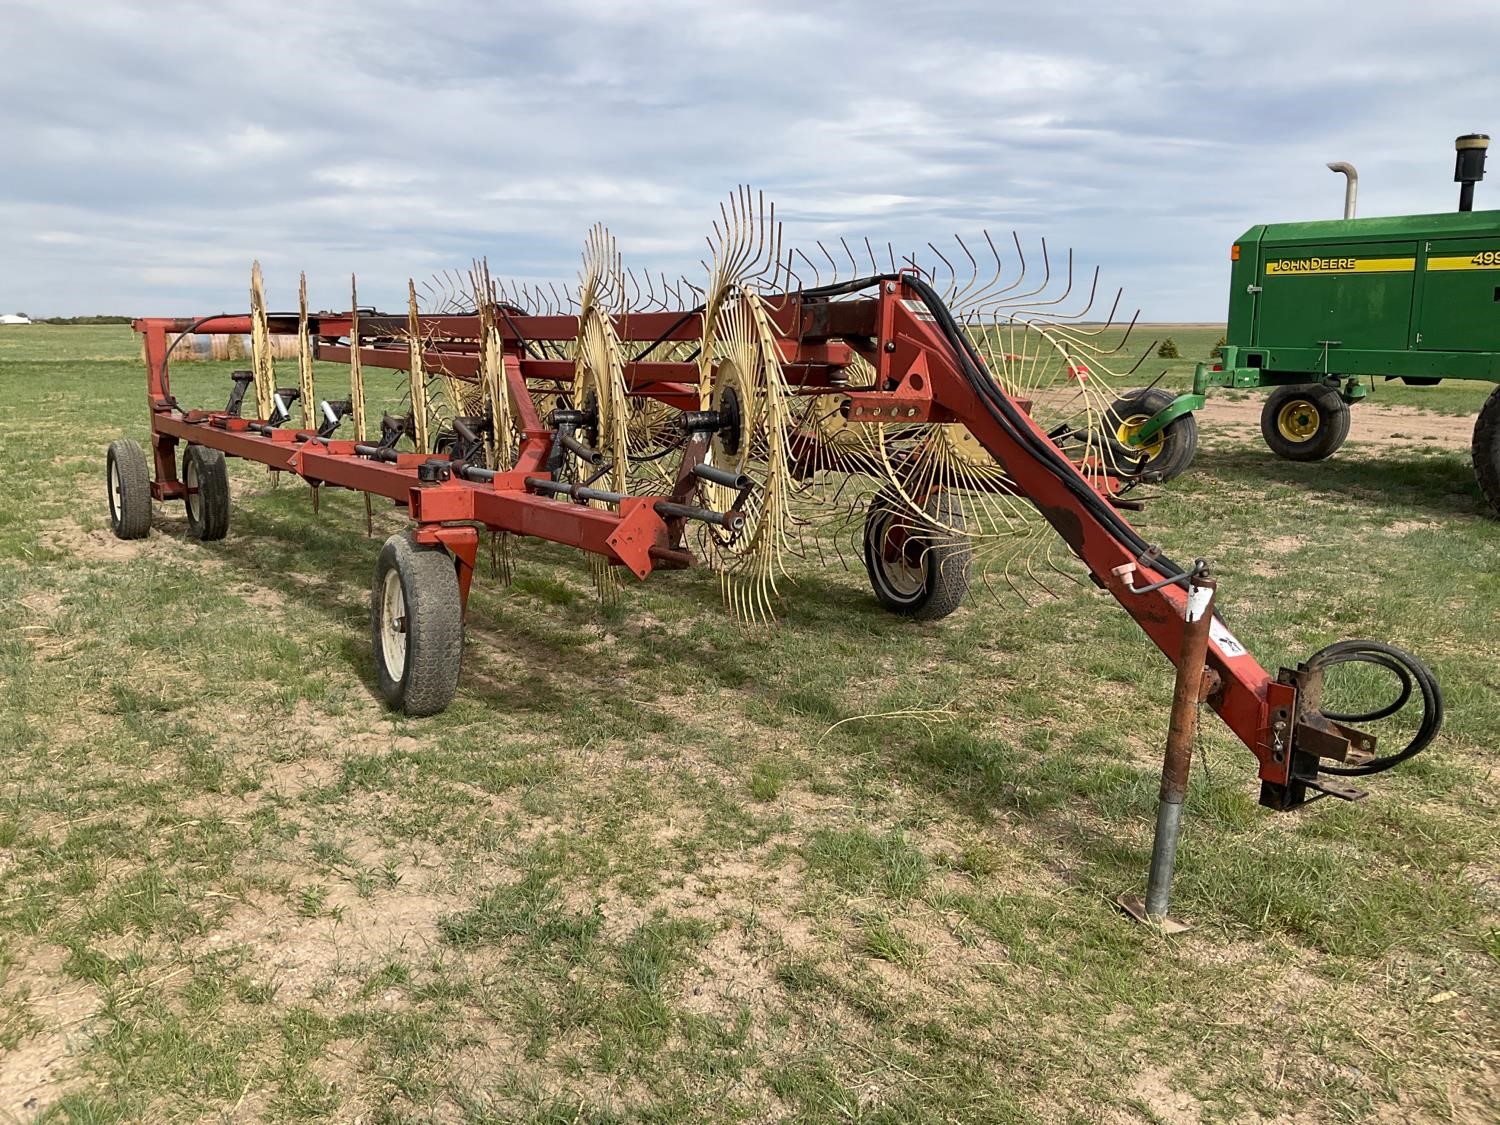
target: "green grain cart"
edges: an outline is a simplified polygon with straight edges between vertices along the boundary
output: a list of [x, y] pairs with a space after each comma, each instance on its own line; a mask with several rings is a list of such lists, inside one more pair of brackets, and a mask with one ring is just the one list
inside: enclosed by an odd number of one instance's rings
[[[1411, 385], [1434, 385], [1446, 378], [1500, 382], [1500, 211], [1474, 212], [1473, 187], [1482, 178], [1489, 137], [1472, 133], [1458, 138], [1455, 180], [1462, 185], [1457, 213], [1353, 219], [1356, 176], [1347, 163], [1328, 166], [1348, 176], [1344, 220], [1255, 225], [1233, 245], [1228, 326], [1220, 364], [1197, 366], [1192, 395], [1182, 395], [1122, 438], [1139, 447], [1168, 435], [1173, 422], [1201, 406], [1210, 387], [1273, 388], [1261, 413], [1261, 430], [1268, 447], [1280, 457], [1300, 461], [1322, 460], [1336, 452], [1349, 434], [1349, 407], [1366, 395], [1366, 379], [1399, 379]], [[1487, 502], [1500, 513], [1500, 391], [1490, 394], [1475, 424], [1472, 449], [1475, 474]]]

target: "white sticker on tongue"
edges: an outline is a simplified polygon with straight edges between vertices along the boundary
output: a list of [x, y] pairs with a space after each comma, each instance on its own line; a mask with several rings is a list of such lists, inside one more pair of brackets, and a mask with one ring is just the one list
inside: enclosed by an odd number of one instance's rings
[[1210, 623], [1210, 637], [1224, 657], [1231, 658], [1246, 655], [1247, 651], [1244, 647], [1222, 623], [1216, 616]]

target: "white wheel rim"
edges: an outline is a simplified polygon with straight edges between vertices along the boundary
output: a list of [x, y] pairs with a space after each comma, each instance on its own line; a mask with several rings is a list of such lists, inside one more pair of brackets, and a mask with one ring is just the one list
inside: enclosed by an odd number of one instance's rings
[[108, 466], [108, 485], [111, 509], [111, 513], [116, 523], [120, 522], [123, 502], [121, 479], [117, 463], [114, 459], [111, 459]]
[[184, 473], [184, 484], [187, 490], [185, 499], [189, 518], [194, 523], [200, 522], [201, 510], [201, 500], [198, 492], [199, 482], [196, 459], [189, 456]]
[[404, 674], [407, 652], [406, 614], [404, 594], [399, 574], [394, 568], [387, 572], [383, 581], [380, 629], [382, 655], [387, 671], [392, 679], [399, 682]]
[[[886, 555], [888, 541], [898, 515], [893, 514], [885, 520], [877, 541], [877, 562], [890, 589], [904, 599], [918, 596], [926, 585], [925, 548], [923, 552], [923, 561], [914, 566], [908, 562], [906, 554], [907, 548], [904, 542], [895, 559], [888, 559]], [[912, 528], [906, 527], [908, 542], [912, 534]]]

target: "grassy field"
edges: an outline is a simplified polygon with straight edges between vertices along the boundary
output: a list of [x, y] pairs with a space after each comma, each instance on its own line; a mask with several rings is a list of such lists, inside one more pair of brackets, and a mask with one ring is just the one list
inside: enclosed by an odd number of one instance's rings
[[[577, 552], [522, 541], [512, 587], [476, 581], [460, 695], [445, 715], [414, 722], [391, 716], [375, 700], [367, 618], [370, 574], [380, 542], [404, 520], [379, 508], [371, 541], [358, 496], [327, 494], [314, 515], [305, 487], [235, 462], [230, 537], [209, 546], [188, 540], [180, 507], [159, 507], [151, 538], [127, 545], [109, 535], [103, 487], [104, 445], [123, 433], [145, 441], [144, 377], [127, 329], [0, 328], [0, 762], [0, 1119], [90, 1122], [153, 1120], [569, 1121], [1480, 1121], [1500, 1118], [1500, 625], [1500, 522], [1486, 516], [1463, 449], [1355, 442], [1321, 466], [1281, 463], [1246, 436], [1205, 426], [1198, 464], [1133, 521], [1175, 556], [1215, 559], [1225, 619], [1271, 669], [1346, 636], [1390, 639], [1429, 659], [1448, 691], [1449, 724], [1427, 755], [1373, 781], [1370, 799], [1277, 815], [1257, 808], [1252, 756], [1206, 715], [1173, 906], [1195, 929], [1168, 941], [1123, 919], [1112, 899], [1143, 885], [1172, 670], [1112, 601], [1055, 575], [1052, 596], [976, 598], [944, 623], [915, 627], [880, 612], [861, 574], [799, 562], [784, 625], [769, 632], [729, 624], [710, 573], [659, 574], [602, 611]], [[1375, 400], [1473, 414], [1478, 387], [1380, 388]], [[173, 372], [184, 404], [221, 403], [227, 367], [194, 363]], [[1185, 357], [1168, 374], [1179, 381], [1219, 334], [1202, 327], [1171, 330]]]

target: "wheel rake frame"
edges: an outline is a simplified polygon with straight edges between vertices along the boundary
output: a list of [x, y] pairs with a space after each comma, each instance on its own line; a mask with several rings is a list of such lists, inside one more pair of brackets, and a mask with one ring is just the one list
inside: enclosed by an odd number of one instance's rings
[[[135, 320], [144, 341], [154, 480], [133, 441], [110, 447], [110, 518], [123, 538], [146, 534], [151, 501], [210, 500], [227, 511], [227, 480], [203, 496], [205, 467], [221, 472], [221, 453], [296, 474], [313, 486], [355, 490], [403, 506], [413, 525], [382, 551], [372, 596], [372, 632], [382, 693], [395, 708], [426, 715], [446, 707], [458, 681], [463, 619], [482, 535], [537, 538], [581, 549], [600, 566], [645, 577], [701, 561], [693, 545], [735, 545], [767, 502], [745, 503], [758, 484], [723, 456], [730, 427], [750, 425], [711, 392], [722, 358], [703, 350], [725, 305], [750, 300], [762, 349], [775, 346], [774, 394], [790, 396], [786, 419], [841, 399], [841, 426], [907, 434], [919, 427], [961, 427], [994, 463], [994, 473], [979, 474], [1004, 500], [1033, 507], [1100, 588], [1110, 593], [1178, 670], [1173, 709], [1152, 890], [1136, 913], [1159, 921], [1167, 911], [1159, 874], [1169, 881], [1197, 706], [1206, 702], [1253, 754], [1264, 806], [1287, 811], [1324, 796], [1358, 799], [1348, 775], [1373, 774], [1425, 748], [1442, 722], [1442, 699], [1430, 672], [1414, 656], [1378, 642], [1345, 642], [1294, 668], [1268, 673], [1217, 614], [1207, 564], [1179, 567], [1138, 534], [1120, 512], [1140, 505], [1123, 495], [1139, 478], [1102, 457], [1075, 463], [1031, 415], [1028, 401], [992, 377], [972, 338], [924, 271], [911, 264], [810, 288], [779, 267], [726, 281], [718, 258], [701, 305], [674, 309], [653, 293], [643, 308], [628, 309], [618, 268], [582, 307], [545, 294], [525, 310], [479, 266], [474, 272], [476, 312], [419, 312], [413, 288], [405, 316], [367, 311], [267, 314], [256, 267], [251, 314]], [[336, 436], [344, 415], [365, 409], [361, 385], [341, 404], [304, 402], [296, 426], [258, 348], [254, 373], [237, 372], [226, 409], [185, 409], [171, 392], [169, 360], [173, 336], [185, 334], [301, 334], [311, 359], [352, 365], [352, 373], [382, 367], [411, 373], [414, 392], [429, 376], [473, 384], [490, 418], [454, 418], [447, 448], [398, 449], [413, 427], [387, 415], [379, 441]], [[872, 579], [886, 566], [890, 590], [875, 589], [888, 609], [922, 620], [943, 616], [962, 598], [972, 557], [962, 516], [936, 484], [913, 497], [890, 475], [865, 516], [883, 519], [900, 541], [863, 544]], [[677, 470], [641, 475], [632, 484], [610, 468], [622, 443], [609, 444], [586, 403], [572, 402], [585, 361], [608, 366], [629, 401], [678, 412]], [[1423, 721], [1405, 750], [1377, 757], [1375, 737], [1349, 724], [1387, 717], [1389, 709], [1351, 717], [1321, 710], [1324, 670], [1350, 660], [1379, 665], [1398, 678], [1404, 704], [1420, 685]], [[813, 476], [831, 455], [815, 434], [776, 431], [776, 456], [792, 460], [791, 479]], [[756, 557], [748, 581], [774, 593], [779, 556]], [[738, 212], [726, 216], [721, 242], [764, 237]], [[591, 323], [596, 357], [535, 343], [581, 341]], [[218, 453], [190, 459], [194, 482], [179, 477], [179, 445]], [[739, 593], [734, 608], [753, 620], [766, 604]], [[853, 459], [869, 465], [887, 457], [883, 438]], [[313, 399], [311, 363], [302, 361], [298, 398]], [[505, 440], [490, 430], [500, 399], [511, 430]], [[258, 418], [245, 417], [245, 391], [253, 381]], [[935, 597], [912, 595], [925, 569]], [[562, 403], [557, 410], [538, 410], [543, 390]], [[644, 480], [661, 491], [638, 494]]]

